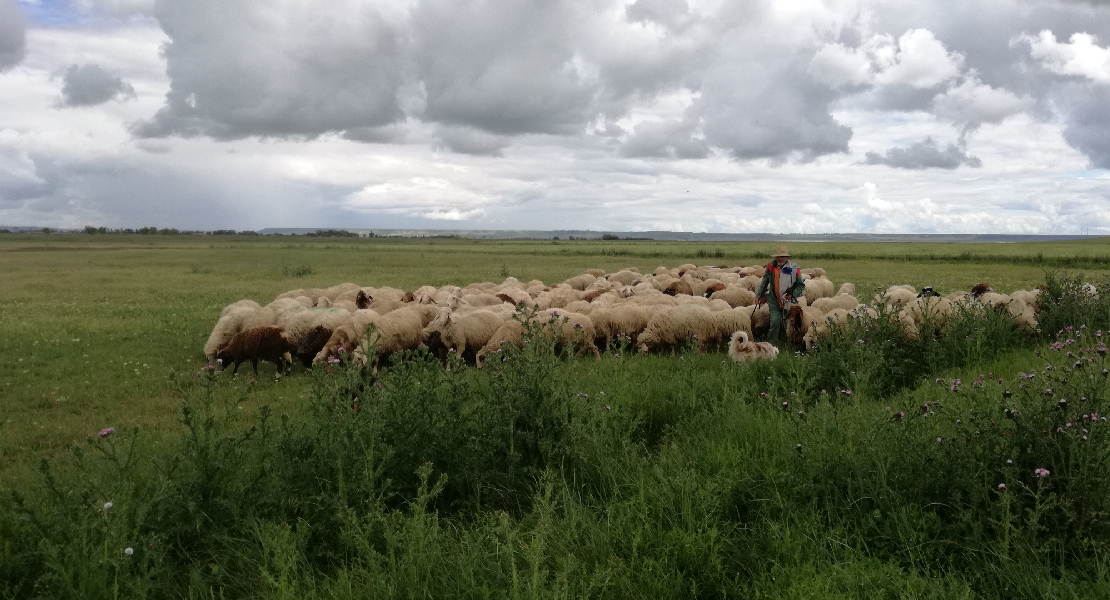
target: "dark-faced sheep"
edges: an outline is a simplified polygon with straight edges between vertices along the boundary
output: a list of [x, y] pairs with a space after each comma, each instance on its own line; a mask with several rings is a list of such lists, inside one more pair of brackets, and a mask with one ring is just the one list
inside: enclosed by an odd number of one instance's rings
[[233, 374], [237, 373], [237, 369], [242, 362], [248, 361], [252, 363], [256, 376], [258, 371], [258, 361], [263, 360], [271, 362], [275, 365], [279, 373], [284, 372], [287, 364], [292, 362], [290, 353], [296, 350], [295, 346], [286, 338], [281, 330], [275, 327], [265, 326], [242, 331], [235, 335], [228, 344], [216, 353], [216, 360], [222, 363], [225, 369], [234, 364]]

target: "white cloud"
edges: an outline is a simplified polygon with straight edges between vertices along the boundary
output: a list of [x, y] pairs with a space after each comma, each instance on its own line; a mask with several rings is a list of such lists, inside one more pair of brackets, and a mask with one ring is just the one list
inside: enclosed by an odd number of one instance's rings
[[919, 88], [930, 88], [952, 80], [960, 73], [964, 60], [961, 54], [948, 51], [932, 32], [926, 29], [912, 29], [900, 36], [896, 53], [891, 46], [886, 46], [875, 53], [879, 69], [875, 76], [875, 83], [882, 85], [901, 84]]
[[1020, 98], [1008, 90], [992, 87], [982, 82], [975, 73], [963, 79], [959, 85], [954, 86], [935, 96], [932, 102], [933, 112], [939, 117], [958, 123], [997, 123], [1009, 116], [1023, 112], [1031, 106], [1032, 102], [1028, 97]]
[[1032, 57], [1040, 61], [1044, 67], [1058, 74], [1082, 76], [1097, 82], [1110, 82], [1110, 48], [1098, 46], [1096, 37], [1085, 32], [1078, 32], [1071, 35], [1069, 43], [1060, 43], [1050, 30], [1042, 30], [1037, 37], [1025, 34], [1016, 39], [1029, 44]]
[[877, 85], [904, 85], [916, 88], [931, 88], [953, 80], [961, 73], [965, 58], [959, 53], [949, 51], [929, 29], [908, 29], [895, 41], [892, 36], [885, 34], [873, 34], [857, 47], [851, 48], [839, 42], [825, 44], [818, 50], [809, 66], [809, 73], [819, 81], [834, 88], [852, 85], [872, 84]]

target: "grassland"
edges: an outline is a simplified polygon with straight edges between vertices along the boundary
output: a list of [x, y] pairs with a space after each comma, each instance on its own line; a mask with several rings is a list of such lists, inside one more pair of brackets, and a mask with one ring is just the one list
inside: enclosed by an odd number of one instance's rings
[[[162, 236], [0, 235], [0, 487], [31, 488], [42, 456], [64, 466], [66, 453], [105, 427], [141, 430], [144, 452], [175, 451], [192, 430], [181, 422], [182, 389], [195, 390], [203, 343], [222, 306], [244, 297], [264, 302], [286, 290], [348, 282], [405, 288], [518, 278], [558, 282], [587, 268], [653, 267], [685, 263], [762, 264], [768, 244], [257, 238]], [[705, 528], [721, 528], [720, 514], [667, 506], [678, 499], [695, 504], [701, 500], [678, 493], [682, 483], [713, 506], [727, 477], [749, 478], [758, 490], [774, 495], [811, 486], [820, 469], [846, 468], [862, 481], [874, 475], [867, 465], [884, 454], [919, 453], [935, 431], [922, 427], [910, 440], [865, 432], [866, 424], [887, 418], [885, 402], [906, 409], [933, 398], [935, 391], [910, 389], [896, 398], [855, 398], [839, 407], [821, 396], [815, 364], [786, 361], [774, 371], [776, 391], [741, 378], [712, 356], [644, 357], [610, 362], [562, 364], [545, 373], [575, 384], [553, 395], [590, 394], [598, 408], [598, 391], [608, 391], [610, 409], [629, 416], [618, 437], [636, 446], [627, 462], [607, 464], [593, 483], [623, 489], [585, 497], [558, 486], [546, 497], [539, 470], [523, 496], [549, 499], [513, 512], [502, 533], [538, 540], [544, 502], [558, 504], [565, 535], [549, 538], [580, 564], [536, 564], [531, 580], [586, 595], [606, 589], [618, 596], [650, 595], [650, 585], [640, 590], [601, 585], [605, 570], [578, 550], [619, 555], [637, 545], [622, 532], [609, 531], [610, 543], [597, 537], [597, 510], [640, 511], [657, 520], [650, 526], [626, 514], [624, 524], [650, 534], [654, 550], [644, 553], [660, 570], [657, 596], [683, 597], [674, 590], [691, 582], [714, 582], [716, 595], [810, 596], [845, 592], [872, 576], [871, 586], [889, 597], [973, 597], [997, 586], [997, 597], [1035, 597], [1001, 589], [1020, 575], [995, 573], [998, 563], [985, 562], [982, 576], [952, 575], [933, 564], [937, 553], [890, 550], [957, 534], [903, 511], [921, 509], [922, 503], [881, 504], [870, 508], [912, 522], [899, 532], [930, 538], [916, 542], [887, 540], [885, 551], [866, 549], [878, 538], [851, 528], [862, 514], [849, 509], [830, 521], [808, 517], [799, 503], [774, 504], [791, 518], [764, 517], [793, 531], [760, 529], [758, 541], [739, 530], [720, 531], [717, 543]], [[1082, 242], [996, 245], [792, 244], [800, 264], [824, 267], [835, 282], [853, 281], [862, 296], [873, 287], [898, 283], [932, 286], [943, 293], [987, 281], [1003, 292], [1043, 284], [1046, 270], [1064, 266], [1098, 282], [1107, 272], [1110, 249], [1107, 239]], [[317, 376], [297, 375], [282, 380], [239, 378], [209, 388], [217, 405], [230, 407], [229, 428], [247, 427], [267, 411], [313, 422], [308, 410], [325, 396]], [[797, 425], [755, 403], [730, 404], [735, 398], [770, 391], [777, 400], [793, 402], [792, 389], [820, 427], [806, 434], [805, 447], [845, 449], [798, 472], [792, 453]], [[949, 379], [983, 371], [1011, 379], [1040, 358], [1021, 346], [978, 350], [956, 366], [929, 374]], [[776, 568], [751, 568], [729, 576], [717, 565], [703, 573], [693, 563], [723, 560], [718, 543], [735, 544], [745, 539], [752, 547], [724, 552], [731, 560], [756, 560], [759, 548], [775, 551]], [[423, 531], [443, 543], [436, 552], [479, 552], [489, 530], [469, 519], [452, 533]], [[339, 596], [343, 574], [331, 570], [322, 575], [299, 563], [295, 585], [296, 595]], [[1081, 583], [1037, 566], [1039, 591], [1083, 598]], [[515, 585], [526, 579], [511, 556], [490, 574], [455, 573]], [[645, 578], [651, 564], [605, 566], [620, 585]], [[259, 538], [287, 549], [295, 533], [259, 520]], [[900, 499], [941, 493], [904, 483], [888, 490]], [[1078, 580], [1105, 586], [1097, 564], [1067, 566], [1084, 573]], [[742, 456], [720, 463], [727, 439], [746, 439]], [[424, 568], [457, 558], [430, 554], [413, 558], [406, 568]], [[842, 528], [849, 551], [830, 547], [830, 528]], [[729, 501], [749, 508], [767, 500], [744, 493]], [[950, 403], [953, 411], [976, 410], [985, 400]], [[699, 516], [682, 525], [669, 522], [673, 510]], [[689, 556], [675, 556], [667, 543], [695, 545]], [[921, 464], [896, 460], [895, 465], [920, 475]], [[617, 447], [598, 447], [575, 456], [611, 454]], [[451, 379], [441, 385], [461, 391], [472, 383]], [[252, 592], [264, 597], [280, 597], [264, 585]], [[1006, 568], [1042, 564], [1028, 557]], [[198, 583], [227, 582], [209, 572]], [[583, 422], [614, 428], [594, 415]], [[484, 391], [469, 390], [463, 397], [487, 398]], [[396, 527], [428, 526], [428, 522], [405, 521]], [[878, 440], [870, 451], [858, 445], [865, 439]], [[867, 376], [880, 378], [883, 370], [872, 365]], [[824, 565], [842, 564], [839, 577]], [[660, 485], [678, 496], [649, 491]], [[784, 488], [776, 473], [794, 482]], [[686, 473], [681, 465], [704, 464]]]
[[[0, 478], [70, 446], [108, 424], [135, 424], [156, 432], [176, 430], [177, 398], [167, 379], [171, 371], [192, 373], [203, 364], [201, 347], [222, 307], [244, 297], [264, 302], [289, 289], [330, 286], [343, 281], [403, 288], [500, 280], [507, 276], [557, 283], [588, 268], [616, 269], [630, 265], [645, 270], [687, 263], [762, 264], [769, 244], [657, 242], [416, 240], [410, 239], [319, 239], [280, 237], [56, 235], [0, 235], [0, 367]], [[1003, 292], [1042, 284], [1045, 269], [1064, 264], [1083, 270], [1093, 279], [1106, 272], [1110, 251], [1108, 239], [1080, 242], [981, 245], [877, 244], [796, 244], [791, 248], [804, 266], [823, 266], [835, 282], [854, 281], [861, 295], [876, 286], [902, 283], [931, 285], [943, 293], [987, 281]], [[265, 379], [256, 386], [258, 396], [293, 406], [306, 390], [294, 381], [275, 386]]]

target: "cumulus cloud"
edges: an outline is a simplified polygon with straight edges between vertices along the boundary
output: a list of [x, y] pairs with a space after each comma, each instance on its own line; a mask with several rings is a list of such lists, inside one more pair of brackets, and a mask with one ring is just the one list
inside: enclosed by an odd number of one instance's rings
[[943, 150], [930, 136], [923, 141], [913, 143], [908, 148], [891, 148], [881, 155], [875, 152], [866, 152], [865, 157], [865, 164], [872, 165], [883, 165], [903, 169], [917, 170], [934, 168], [945, 169], [954, 169], [965, 165], [976, 169], [983, 165], [979, 158], [968, 155], [955, 144], [948, 144]]
[[402, 83], [401, 33], [375, 6], [354, 0], [339, 0], [322, 5], [304, 0], [246, 0], [230, 3], [219, 0], [199, 0], [187, 3], [160, 0], [153, 12], [171, 40], [163, 50], [172, 84], [164, 107], [134, 130], [139, 137], [188, 136], [202, 135], [220, 139], [249, 137], [314, 137], [327, 132], [386, 125], [401, 119], [398, 91]]
[[511, 141], [509, 137], [492, 134], [470, 127], [445, 125], [436, 128], [436, 137], [439, 143], [439, 147], [444, 148], [457, 153], [490, 156], [502, 156], [504, 148], [508, 146]]
[[97, 64], [87, 64], [85, 65], [71, 65], [66, 71], [63, 78], [62, 99], [61, 104], [65, 106], [90, 106], [104, 103], [113, 100], [123, 100], [136, 97], [134, 87], [125, 81], [118, 75], [109, 72]]
[[1044, 30], [1036, 36], [1024, 34], [1017, 39], [1029, 45], [1032, 57], [1036, 59], [1047, 69], [1058, 74], [1080, 76], [1095, 81], [1105, 83], [1110, 82], [1110, 48], [1098, 46], [1096, 37], [1086, 32], [1079, 32], [1072, 34], [1068, 43], [1059, 43], [1052, 31]]
[[939, 117], [958, 123], [974, 126], [984, 123], [998, 123], [1009, 116], [1023, 112], [1029, 108], [1032, 102], [1028, 97], [1020, 98], [1008, 90], [996, 88], [983, 83], [976, 74], [972, 74], [958, 85], [951, 87], [933, 98], [932, 103], [933, 112]]
[[1061, 94], [1060, 105], [1067, 113], [1067, 123], [1064, 130], [1064, 137], [1068, 143], [1086, 155], [1089, 159], [1092, 167], [1103, 169], [1110, 169], [1110, 112], [1107, 108], [1110, 104], [1110, 86], [1100, 85], [1098, 86], [1070, 86], [1066, 89], [1073, 90], [1071, 94]]
[[962, 70], [964, 58], [961, 54], [951, 51], [928, 29], [919, 28], [907, 30], [896, 40], [888, 34], [875, 34], [853, 49], [839, 42], [827, 43], [816, 52], [809, 66], [809, 72], [817, 80], [834, 88], [863, 84], [905, 86], [921, 89], [935, 87], [956, 78]]
[[621, 148], [622, 155], [629, 157], [658, 158], [677, 158], [684, 159], [708, 157], [710, 151], [702, 135], [692, 123], [681, 120], [671, 120], [669, 121], [645, 121], [636, 125], [632, 133]]
[[19, 63], [24, 57], [26, 42], [26, 27], [25, 18], [16, 0], [0, 0], [0, 73]]

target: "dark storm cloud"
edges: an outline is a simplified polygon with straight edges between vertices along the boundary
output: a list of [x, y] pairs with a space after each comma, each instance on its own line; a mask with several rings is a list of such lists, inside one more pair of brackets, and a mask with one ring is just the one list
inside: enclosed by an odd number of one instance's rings
[[26, 28], [25, 17], [16, 0], [0, 0], [0, 73], [19, 63], [24, 57], [26, 41]]
[[330, 3], [331, 15], [304, 3], [281, 2], [202, 0], [185, 3], [167, 0], [159, 2], [154, 12], [171, 41], [163, 48], [171, 84], [165, 106], [151, 119], [138, 125], [134, 131], [141, 137], [204, 135], [225, 140], [246, 137], [315, 137], [326, 132], [386, 125], [402, 117], [397, 92], [402, 82], [401, 34], [372, 8], [356, 3]]
[[890, 148], [882, 155], [875, 152], [867, 152], [865, 156], [865, 164], [872, 165], [885, 165], [896, 168], [914, 170], [918, 170], [934, 168], [947, 169], [955, 169], [964, 165], [974, 168], [982, 167], [981, 159], [968, 155], [954, 144], [948, 144], [946, 148], [941, 149], [931, 137], [920, 142], [916, 142], [907, 148]]
[[453, 151], [497, 156], [514, 136], [530, 134], [581, 136], [596, 122], [613, 123], [663, 94], [702, 92], [688, 119], [711, 132], [704, 140], [691, 138], [692, 126], [643, 125], [628, 141], [623, 151], [630, 156], [704, 157], [716, 146], [735, 158], [807, 159], [845, 150], [852, 130], [834, 121], [827, 108], [837, 94], [813, 82], [804, 69], [813, 47], [790, 48], [767, 21], [769, 3], [763, 0], [730, 3], [721, 14], [694, 14], [685, 0], [637, 0], [613, 21], [613, 3], [606, 0], [527, 1], [493, 0], [419, 0], [409, 11], [385, 16], [352, 0], [307, 8], [293, 0], [183, 3], [162, 0], [154, 11], [170, 41], [164, 50], [171, 87], [162, 110], [133, 129], [139, 137], [202, 136], [224, 139], [247, 137], [312, 137], [333, 131], [353, 141], [400, 141], [388, 125], [407, 121], [436, 124], [438, 144]]
[[732, 157], [740, 160], [766, 158], [779, 162], [791, 159], [807, 161], [826, 154], [847, 152], [852, 130], [836, 121], [829, 113], [828, 106], [838, 95], [809, 79], [801, 56], [771, 57], [763, 61], [755, 60], [719, 65], [710, 76], [691, 112], [702, 119], [706, 140], [710, 145], [725, 149]]
[[132, 85], [122, 80], [120, 76], [111, 73], [96, 64], [80, 65], [73, 65], [68, 68], [63, 78], [62, 101], [63, 106], [90, 106], [104, 103], [114, 99], [135, 98], [135, 91]]
[[427, 94], [424, 118], [444, 124], [468, 126], [499, 134], [541, 133], [558, 134], [577, 134], [594, 115], [593, 101], [600, 84], [583, 70], [577, 47], [590, 16], [585, 10], [588, 3], [508, 0], [492, 0], [485, 2], [459, 2], [455, 0], [425, 0], [413, 14], [414, 57]]

